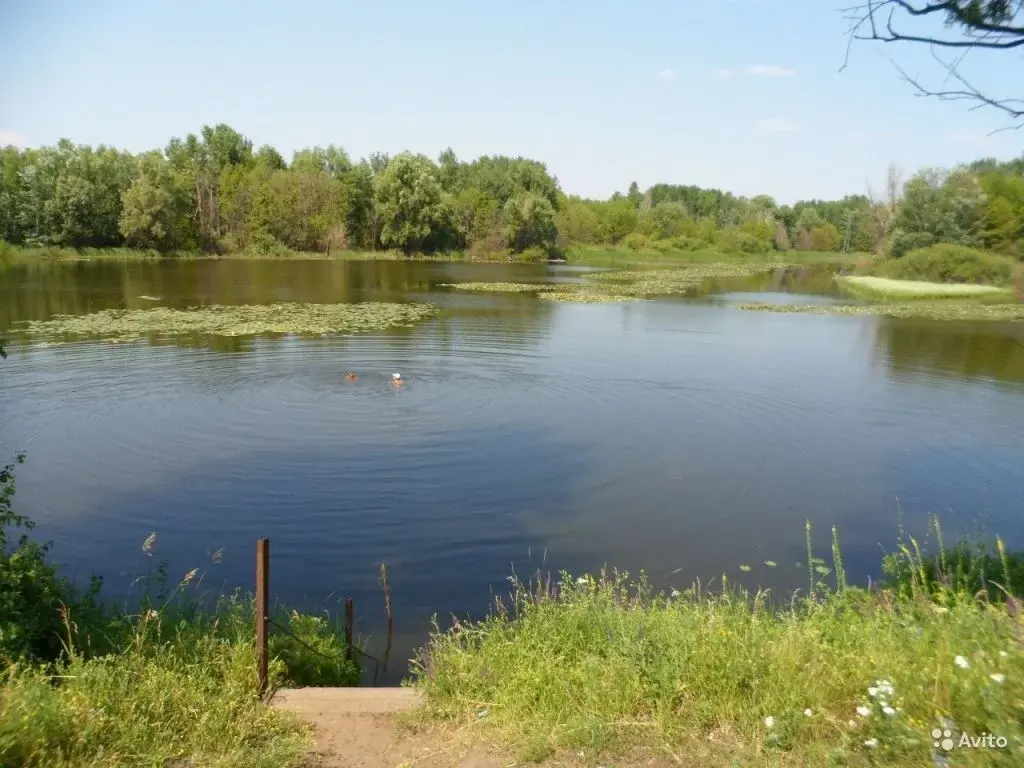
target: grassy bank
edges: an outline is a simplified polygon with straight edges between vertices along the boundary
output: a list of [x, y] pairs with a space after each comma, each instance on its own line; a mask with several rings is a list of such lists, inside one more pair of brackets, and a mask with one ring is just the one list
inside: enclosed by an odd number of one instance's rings
[[[505, 263], [509, 261], [535, 262], [545, 260], [533, 251], [516, 255], [503, 251], [470, 254], [462, 251], [408, 255], [396, 250], [334, 250], [330, 252], [308, 252], [283, 249], [269, 253], [249, 250], [214, 254], [191, 251], [164, 253], [126, 248], [92, 248], [28, 247], [0, 244], [0, 264], [14, 265], [59, 261], [141, 261], [167, 259], [193, 260], [216, 259], [265, 260], [418, 261], [449, 262], [475, 261]], [[625, 268], [640, 266], [703, 264], [727, 262], [772, 263], [782, 260], [792, 264], [855, 264], [869, 259], [868, 255], [833, 252], [802, 252], [798, 251], [753, 253], [727, 252], [712, 249], [692, 250], [659, 250], [650, 248], [635, 250], [619, 247], [589, 246], [570, 246], [561, 256], [568, 264]]]
[[667, 266], [724, 263], [774, 264], [780, 262], [795, 265], [847, 264], [851, 265], [869, 260], [870, 255], [854, 253], [802, 251], [746, 253], [721, 251], [713, 249], [691, 250], [670, 250], [644, 249], [634, 250], [622, 247], [586, 246], [570, 246], [565, 253], [568, 263], [583, 266], [594, 266], [627, 269], [662, 265]]
[[626, 574], [607, 573], [515, 584], [511, 601], [497, 603], [488, 619], [433, 633], [414, 675], [426, 695], [426, 718], [471, 725], [472, 738], [494, 742], [526, 759], [575, 754], [583, 764], [603, 764], [616, 755], [639, 755], [635, 765], [660, 755], [686, 766], [723, 765], [766, 766], [786, 765], [945, 766], [946, 751], [933, 748], [932, 729], [1007, 738], [1005, 750], [960, 750], [950, 755], [956, 766], [1018, 765], [1024, 757], [1024, 624], [1003, 602], [976, 598], [969, 583], [929, 574], [913, 543], [893, 557], [902, 579], [894, 589], [859, 590], [846, 586], [837, 545], [830, 565], [810, 556], [808, 589], [789, 601], [724, 586], [713, 592], [699, 587], [656, 594], [643, 579], [631, 582]]
[[[334, 250], [329, 253], [298, 251], [287, 249], [269, 253], [250, 250], [224, 253], [209, 253], [193, 251], [179, 251], [163, 253], [157, 251], [126, 248], [95, 248], [23, 247], [0, 243], [0, 266], [6, 266], [53, 262], [74, 262], [107, 261], [115, 262], [154, 261], [163, 259], [184, 260], [279, 260], [405, 261], [409, 260], [445, 262], [468, 260], [463, 252], [407, 255], [395, 250], [365, 251], [357, 250]], [[493, 261], [506, 261], [507, 257], [503, 254], [495, 254]]]
[[[313, 737], [303, 725], [263, 704], [257, 687], [253, 600], [244, 593], [206, 597], [199, 590], [203, 575], [195, 568], [179, 579], [168, 579], [166, 566], [155, 564], [156, 535], [146, 539], [131, 609], [115, 608], [103, 600], [98, 583], [84, 591], [69, 584], [50, 561], [48, 548], [20, 535], [33, 523], [13, 510], [14, 465], [0, 467], [0, 766], [7, 768], [76, 768], [126, 766], [224, 766], [276, 768], [306, 764]], [[277, 607], [271, 639], [271, 685], [354, 685], [359, 683], [359, 664], [345, 659], [341, 632], [328, 615], [306, 615]]]

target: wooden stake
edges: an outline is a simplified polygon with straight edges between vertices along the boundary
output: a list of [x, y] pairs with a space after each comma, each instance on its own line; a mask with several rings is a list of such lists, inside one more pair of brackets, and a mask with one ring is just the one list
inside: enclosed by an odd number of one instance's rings
[[269, 540], [264, 538], [257, 541], [256, 590], [256, 640], [258, 656], [258, 683], [260, 695], [265, 695], [268, 685], [269, 649], [269, 569], [270, 565]]
[[345, 652], [346, 660], [351, 661], [353, 653], [353, 638], [354, 610], [352, 598], [346, 598], [345, 603]]

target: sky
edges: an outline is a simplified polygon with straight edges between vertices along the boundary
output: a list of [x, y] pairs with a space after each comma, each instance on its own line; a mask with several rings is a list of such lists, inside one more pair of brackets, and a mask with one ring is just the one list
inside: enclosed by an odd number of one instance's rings
[[[772, 194], [780, 203], [882, 191], [887, 165], [894, 161], [905, 173], [987, 157], [1007, 159], [1024, 154], [1024, 130], [992, 132], [1009, 124], [999, 112], [917, 97], [895, 66], [940, 86], [942, 70], [926, 48], [858, 43], [844, 71], [848, 24], [840, 9], [854, 0], [436, 0], [244, 2], [177, 0], [74, 2], [0, 0], [0, 144], [47, 146], [64, 137], [83, 144], [105, 144], [136, 152], [165, 146], [169, 137], [197, 133], [203, 124], [227, 123], [258, 145], [271, 144], [286, 156], [306, 146], [338, 144], [356, 158], [375, 152], [417, 151], [435, 158], [449, 145], [462, 160], [485, 154], [520, 155], [544, 161], [567, 193], [604, 199], [636, 180], [642, 189], [659, 182], [717, 187], [741, 195]], [[1000, 96], [1023, 95], [1024, 55], [1012, 52], [973, 52], [964, 69], [977, 84]]]

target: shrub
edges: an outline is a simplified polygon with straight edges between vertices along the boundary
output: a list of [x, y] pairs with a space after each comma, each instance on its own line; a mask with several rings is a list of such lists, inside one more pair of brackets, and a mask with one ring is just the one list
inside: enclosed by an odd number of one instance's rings
[[1014, 263], [1008, 258], [964, 246], [949, 244], [939, 244], [911, 251], [901, 258], [886, 259], [877, 263], [873, 270], [875, 274], [896, 279], [921, 280], [933, 282], [974, 283], [1005, 285], [1010, 279]]
[[650, 239], [645, 235], [638, 233], [631, 233], [622, 239], [622, 245], [634, 251], [639, 251], [649, 248], [651, 243]]
[[534, 246], [525, 249], [520, 252], [513, 254], [512, 259], [517, 262], [532, 263], [537, 263], [546, 262], [549, 257], [549, 251], [543, 248]]
[[723, 252], [760, 253], [772, 250], [769, 242], [761, 240], [750, 234], [736, 230], [722, 230], [716, 238], [715, 247]]
[[902, 230], [895, 230], [892, 235], [890, 247], [890, 254], [895, 258], [901, 258], [910, 251], [931, 246], [936, 243], [936, 239], [932, 234], [925, 232], [906, 232]]

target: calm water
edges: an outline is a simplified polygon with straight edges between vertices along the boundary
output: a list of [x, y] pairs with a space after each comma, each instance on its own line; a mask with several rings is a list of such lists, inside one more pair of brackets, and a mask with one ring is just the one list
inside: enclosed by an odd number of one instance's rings
[[[778, 274], [710, 286], [702, 298], [605, 305], [557, 304], [524, 296], [451, 292], [438, 284], [466, 280], [573, 280], [579, 272], [543, 266], [379, 263], [212, 261], [128, 264], [66, 264], [0, 273], [0, 329], [20, 320], [118, 307], [152, 307], [140, 295], [161, 296], [167, 306], [285, 301], [430, 300], [448, 310], [414, 329], [347, 338], [236, 340], [16, 347], [0, 368], [0, 449], [28, 453], [18, 477], [17, 507], [39, 521], [39, 534], [55, 541], [55, 554], [75, 575], [102, 574], [115, 595], [148, 566], [139, 545], [151, 530], [174, 575], [200, 566], [206, 588], [252, 586], [254, 540], [271, 537], [274, 595], [301, 606], [336, 608], [345, 595], [355, 598], [358, 627], [379, 654], [384, 605], [376, 578], [381, 560], [390, 566], [400, 659], [421, 641], [431, 614], [480, 614], [512, 570], [644, 568], [658, 585], [684, 585], [726, 574], [752, 585], [800, 586], [804, 520], [811, 519], [823, 551], [832, 525], [839, 526], [850, 578], [877, 577], [881, 552], [895, 544], [899, 508], [913, 531], [937, 511], [950, 531], [999, 533], [1018, 548], [1024, 539], [1024, 326], [907, 321], [744, 312], [736, 301], [778, 299], [831, 300], [828, 273]], [[397, 369], [409, 383], [393, 392], [387, 378]], [[349, 368], [363, 377], [353, 385], [342, 380]]]

